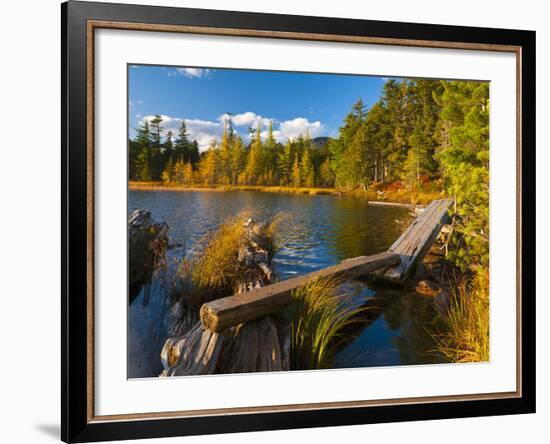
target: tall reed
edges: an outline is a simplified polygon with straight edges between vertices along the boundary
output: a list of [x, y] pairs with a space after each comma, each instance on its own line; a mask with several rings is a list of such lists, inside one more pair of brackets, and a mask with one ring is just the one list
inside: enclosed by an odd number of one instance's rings
[[451, 288], [450, 305], [444, 317], [446, 327], [444, 332], [436, 336], [437, 350], [451, 362], [480, 362], [489, 360], [489, 274], [487, 269], [479, 269], [470, 283], [465, 278]]
[[291, 345], [290, 358], [291, 368], [295, 370], [327, 368], [331, 366], [337, 346], [346, 338], [343, 331], [363, 309], [354, 305], [349, 295], [341, 293], [339, 289], [341, 281], [333, 277], [315, 279], [293, 291], [293, 299], [287, 311], [290, 321]]

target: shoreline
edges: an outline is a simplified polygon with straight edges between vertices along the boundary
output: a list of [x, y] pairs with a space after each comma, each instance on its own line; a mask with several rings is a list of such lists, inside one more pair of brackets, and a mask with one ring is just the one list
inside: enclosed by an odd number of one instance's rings
[[406, 207], [411, 209], [424, 207], [433, 200], [443, 197], [442, 193], [424, 192], [420, 191], [418, 192], [384, 191], [389, 196], [382, 200], [378, 199], [378, 195], [376, 191], [372, 190], [362, 191], [364, 190], [341, 191], [335, 188], [319, 188], [272, 186], [247, 185], [165, 185], [159, 182], [142, 182], [128, 181], [128, 190], [137, 191], [172, 191], [183, 192], [187, 191], [191, 192], [204, 191], [218, 192], [237, 191], [252, 191], [285, 194], [310, 195], [310, 196], [325, 195], [330, 195], [342, 197], [354, 197], [367, 199], [369, 204], [373, 205], [388, 206], [397, 206]]

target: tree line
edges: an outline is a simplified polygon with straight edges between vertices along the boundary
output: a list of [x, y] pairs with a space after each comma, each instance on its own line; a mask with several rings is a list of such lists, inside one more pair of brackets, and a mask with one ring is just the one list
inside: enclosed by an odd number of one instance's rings
[[260, 125], [250, 131], [250, 141], [248, 145], [233, 129], [231, 119], [224, 121], [224, 128], [220, 141], [214, 140], [205, 152], [199, 154], [198, 143], [189, 139], [185, 121], [182, 121], [178, 136], [174, 143], [172, 132], [168, 132], [165, 141], [161, 141], [162, 119], [159, 115], [149, 121], [144, 121], [137, 130], [136, 138], [129, 140], [129, 172], [130, 180], [143, 181], [161, 181], [169, 183], [189, 184], [258, 185], [273, 185], [302, 187], [330, 187], [334, 185], [334, 174], [331, 169], [328, 148], [314, 143], [308, 133], [282, 144], [274, 138], [272, 121], [268, 124], [267, 136], [262, 140]]
[[274, 135], [273, 124], [269, 123], [265, 138], [260, 125], [251, 130], [248, 144], [233, 129], [231, 119], [226, 119], [221, 139], [213, 141], [208, 149], [200, 154], [197, 142], [190, 139], [184, 120], [176, 139], [170, 131], [163, 139], [162, 117], [158, 116], [141, 124], [135, 137], [129, 141], [129, 176], [132, 181], [161, 181], [172, 184], [249, 185], [304, 187], [335, 187], [346, 190], [396, 183], [409, 190], [426, 188], [444, 190], [450, 195], [456, 196], [464, 236], [457, 254], [470, 255], [474, 252], [478, 264], [488, 261], [488, 207], [489, 153], [489, 86], [487, 82], [430, 80], [424, 79], [399, 81], [391, 79], [386, 81], [380, 99], [368, 110], [361, 99], [357, 101], [345, 118], [336, 137], [318, 145], [307, 133], [281, 144]]
[[[260, 125], [252, 130], [249, 144], [233, 130], [231, 120], [225, 120], [223, 133], [220, 140], [215, 140], [205, 152], [199, 153], [197, 141], [190, 141], [184, 120], [176, 140], [170, 131], [163, 140], [162, 117], [158, 115], [140, 125], [135, 138], [129, 141], [130, 180], [175, 182], [185, 184], [223, 184], [297, 186], [309, 187], [368, 188], [370, 184], [403, 181], [411, 188], [428, 180], [443, 179], [452, 159], [447, 156], [449, 148], [463, 142], [452, 139], [452, 127], [460, 126], [468, 111], [476, 109], [485, 115], [486, 122], [476, 122], [481, 136], [488, 131], [488, 107], [488, 84], [478, 82], [454, 82], [434, 80], [388, 80], [378, 101], [368, 111], [360, 99], [355, 103], [339, 129], [338, 137], [330, 139], [326, 146], [315, 144], [307, 133], [283, 144], [274, 138], [272, 123], [268, 126], [266, 137], [262, 141]], [[484, 151], [482, 144], [488, 145], [488, 133], [484, 140], [474, 140], [478, 151]]]

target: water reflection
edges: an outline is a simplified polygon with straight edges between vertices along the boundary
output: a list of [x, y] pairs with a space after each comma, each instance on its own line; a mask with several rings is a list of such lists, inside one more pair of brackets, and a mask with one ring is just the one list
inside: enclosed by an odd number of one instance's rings
[[[169, 260], [191, 254], [199, 239], [226, 219], [243, 211], [251, 211], [260, 220], [268, 220], [281, 213], [287, 215], [281, 222], [279, 230], [283, 245], [274, 258], [274, 267], [280, 279], [284, 279], [327, 267], [347, 258], [385, 251], [401, 233], [404, 223], [410, 217], [407, 208], [369, 205], [364, 199], [323, 195], [313, 196], [237, 191], [225, 192], [129, 191], [129, 212], [137, 208], [147, 208], [155, 219], [165, 221], [170, 227], [170, 243], [176, 247], [169, 250]], [[364, 283], [356, 282], [350, 284], [357, 304], [369, 304], [373, 317], [357, 322], [348, 342], [343, 346], [336, 359], [336, 367], [349, 367], [421, 363], [429, 362], [426, 352], [432, 345], [426, 343], [425, 325], [431, 321], [433, 315], [430, 311], [431, 300], [416, 295], [401, 297], [399, 293], [383, 292], [376, 294]], [[129, 307], [128, 323], [129, 337], [128, 377], [154, 376], [158, 373], [160, 348], [169, 333], [169, 310], [159, 284], [154, 282], [147, 299], [144, 289]]]

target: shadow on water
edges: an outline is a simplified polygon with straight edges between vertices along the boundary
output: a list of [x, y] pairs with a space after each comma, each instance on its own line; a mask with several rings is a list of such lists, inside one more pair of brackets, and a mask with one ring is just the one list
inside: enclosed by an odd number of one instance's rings
[[429, 364], [445, 362], [442, 356], [435, 352], [435, 343], [431, 332], [431, 327], [438, 317], [438, 312], [433, 298], [421, 295], [413, 291], [390, 289], [380, 289], [375, 292], [371, 290], [372, 295], [359, 305], [364, 310], [344, 332], [344, 339], [340, 345], [336, 354], [334, 367], [342, 368], [400, 365]]
[[[192, 254], [199, 241], [210, 230], [216, 229], [225, 220], [246, 210], [252, 210], [257, 220], [269, 220], [281, 213], [291, 215], [279, 228], [283, 243], [273, 260], [273, 266], [279, 278], [283, 280], [333, 265], [347, 258], [378, 253], [386, 250], [402, 232], [410, 217], [409, 210], [401, 207], [368, 205], [366, 200], [358, 198], [343, 198], [328, 195], [312, 196], [254, 192], [232, 191], [228, 192], [130, 191], [128, 211], [138, 208], [147, 208], [155, 220], [166, 222], [170, 228], [169, 244], [182, 246], [168, 251], [169, 259], [181, 258], [185, 253]], [[354, 324], [347, 343], [343, 344], [335, 359], [336, 368], [423, 363], [432, 362], [433, 358], [428, 352], [434, 345], [425, 329], [434, 317], [432, 300], [414, 293], [403, 295], [399, 291], [383, 290], [374, 292], [368, 283], [356, 281], [352, 284], [358, 303], [367, 305], [369, 315]], [[128, 377], [157, 376], [160, 370], [160, 350], [169, 333], [172, 306], [167, 303], [166, 292], [156, 276], [147, 292], [143, 290], [129, 306], [128, 317]]]

